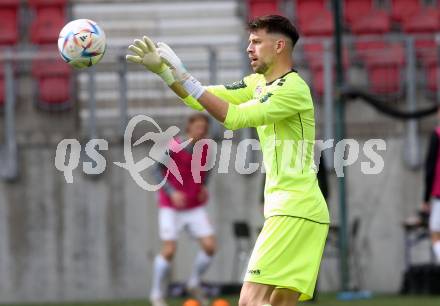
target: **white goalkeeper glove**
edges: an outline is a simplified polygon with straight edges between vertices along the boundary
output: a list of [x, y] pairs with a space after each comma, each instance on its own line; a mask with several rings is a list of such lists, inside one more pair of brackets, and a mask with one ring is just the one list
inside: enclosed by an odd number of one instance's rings
[[147, 68], [147, 69], [161, 77], [168, 86], [172, 85], [176, 81], [174, 77], [172, 72], [166, 63], [161, 59], [153, 42], [150, 38], [144, 36], [142, 40], [136, 39], [134, 40], [134, 44], [127, 48], [137, 55], [126, 54], [126, 60], [133, 63], [140, 64]]
[[180, 81], [183, 87], [184, 87], [188, 94], [197, 99], [202, 95], [205, 90], [202, 84], [187, 71], [179, 57], [176, 54], [168, 45], [162, 42], [158, 42], [158, 51], [159, 55], [170, 67], [174, 69], [175, 75], [178, 81]]

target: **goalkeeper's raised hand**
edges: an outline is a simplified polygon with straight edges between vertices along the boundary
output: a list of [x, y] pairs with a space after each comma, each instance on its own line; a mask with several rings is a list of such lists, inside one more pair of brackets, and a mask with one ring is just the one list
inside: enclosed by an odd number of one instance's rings
[[164, 80], [166, 84], [170, 86], [176, 81], [168, 65], [161, 59], [153, 42], [150, 38], [144, 36], [142, 40], [138, 39], [135, 39], [133, 44], [127, 48], [136, 55], [128, 54], [126, 56], [126, 61], [134, 63], [143, 65], [145, 68], [158, 75]]

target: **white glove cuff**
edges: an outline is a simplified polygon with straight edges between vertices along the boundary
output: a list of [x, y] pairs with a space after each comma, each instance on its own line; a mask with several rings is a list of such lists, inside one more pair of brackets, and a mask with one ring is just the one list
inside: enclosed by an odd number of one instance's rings
[[164, 81], [168, 86], [171, 86], [175, 81], [175, 79], [170, 68], [166, 68], [165, 70], [158, 74]]
[[205, 89], [204, 87], [198, 80], [191, 76], [190, 76], [185, 80], [184, 80], [182, 84], [185, 89], [188, 93], [189, 94], [196, 99], [200, 99], [198, 98], [204, 93]]

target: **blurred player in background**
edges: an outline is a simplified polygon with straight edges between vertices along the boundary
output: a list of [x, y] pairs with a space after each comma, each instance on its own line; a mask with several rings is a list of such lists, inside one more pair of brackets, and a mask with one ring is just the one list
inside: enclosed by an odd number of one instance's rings
[[[187, 290], [205, 306], [207, 301], [200, 287], [200, 279], [210, 265], [216, 247], [213, 228], [209, 220], [205, 208], [208, 198], [208, 191], [206, 186], [209, 173], [193, 169], [192, 159], [195, 154], [200, 154], [201, 166], [206, 163], [208, 156], [207, 147], [203, 146], [200, 152], [195, 152], [194, 144], [198, 141], [207, 137], [209, 128], [209, 121], [207, 116], [202, 113], [196, 113], [189, 117], [186, 127], [187, 139], [174, 138], [169, 145], [170, 147], [177, 146], [189, 139], [192, 139], [190, 143], [177, 153], [178, 150], [169, 150], [169, 159], [174, 161], [182, 178], [183, 184], [169, 171], [166, 179], [168, 169], [166, 160], [156, 164], [155, 175], [159, 183], [166, 178], [165, 184], [159, 191], [159, 232], [162, 243], [161, 253], [156, 256], [154, 261], [152, 285], [150, 296], [150, 300], [153, 306], [163, 306], [167, 305], [165, 301], [166, 280], [170, 268], [170, 264], [175, 254], [178, 236], [183, 229], [187, 229], [193, 238], [197, 238], [202, 249], [197, 254], [192, 272], [187, 285]], [[201, 178], [201, 183], [196, 182], [192, 175], [194, 171], [199, 171]]]
[[277, 15], [258, 17], [247, 25], [250, 33], [247, 51], [254, 74], [230, 85], [205, 87], [188, 72], [178, 57], [168, 45], [158, 42], [158, 49], [148, 37], [135, 41], [128, 49], [135, 54], [126, 56], [128, 61], [142, 65], [162, 78], [179, 97], [189, 106], [200, 110], [205, 109], [228, 129], [256, 127], [260, 140], [266, 172], [265, 197], [264, 209], [265, 221], [251, 256], [238, 303], [242, 306], [261, 306], [265, 305], [280, 306], [295, 306], [298, 300], [307, 300], [312, 297], [325, 244], [330, 220], [326, 202], [319, 188], [313, 158], [313, 146], [315, 138], [314, 108], [309, 87], [293, 68], [292, 51], [299, 37], [297, 30], [288, 19]]
[[[440, 265], [440, 147], [440, 123], [431, 134], [427, 155], [425, 167], [425, 185], [424, 202], [422, 205], [422, 212], [430, 212], [429, 225], [434, 253], [436, 258], [436, 262]], [[440, 120], [440, 109], [438, 112], [438, 120]]]

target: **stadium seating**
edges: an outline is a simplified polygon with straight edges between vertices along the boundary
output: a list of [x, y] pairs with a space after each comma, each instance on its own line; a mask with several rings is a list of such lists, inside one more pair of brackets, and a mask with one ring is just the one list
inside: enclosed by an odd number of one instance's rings
[[248, 14], [249, 19], [259, 16], [270, 14], [281, 14], [280, 9], [280, 0], [247, 0]]
[[372, 0], [344, 0], [344, 19], [346, 24], [349, 25], [363, 18], [368, 13], [372, 10], [373, 6]]
[[[74, 19], [86, 16], [97, 22], [106, 31], [108, 51], [97, 68], [96, 75], [96, 95], [98, 112], [97, 117], [101, 114], [119, 114], [119, 80], [117, 72], [118, 50], [124, 51], [133, 39], [149, 32], [154, 41], [163, 41], [172, 46], [191, 72], [204, 84], [215, 82], [219, 84], [226, 84], [240, 79], [243, 74], [243, 64], [244, 49], [243, 45], [244, 29], [243, 20], [237, 14], [240, 8], [239, 1], [203, 1], [199, 0], [185, 1], [185, 5], [174, 1], [155, 1], [123, 3], [96, 3], [83, 2], [73, 6], [72, 11]], [[128, 65], [127, 77], [129, 90], [127, 94], [131, 108], [153, 107], [159, 110], [170, 107], [182, 107], [175, 97], [174, 93], [166, 89], [158, 77], [140, 70], [135, 70], [135, 65]], [[78, 71], [78, 95], [80, 108], [88, 101], [88, 79], [87, 71]], [[215, 81], [209, 71], [209, 47], [216, 52], [217, 71]], [[110, 124], [110, 119], [100, 121], [102, 125]]]
[[[296, 17], [301, 34], [307, 37], [318, 37], [322, 36], [327, 37], [333, 34], [334, 29], [333, 16], [328, 8], [328, 4], [326, 0], [296, 0]], [[315, 93], [319, 96], [323, 95], [324, 89], [323, 50], [323, 44], [319, 42], [320, 43], [309, 43], [304, 45], [304, 54], [312, 76], [312, 87]]]
[[401, 43], [390, 43], [383, 40], [378, 40], [364, 41], [360, 40], [355, 43], [356, 52], [358, 56], [365, 66], [369, 80], [369, 88], [373, 93], [380, 94], [398, 94], [401, 90], [401, 75], [405, 60], [405, 51]]
[[303, 22], [311, 17], [317, 12], [319, 12], [324, 10], [327, 8], [325, 7], [326, 1], [324, 0], [297, 0], [296, 3], [296, 14], [297, 19], [301, 22]]
[[440, 16], [439, 11], [432, 8], [427, 9], [421, 9], [413, 14], [405, 20], [403, 21], [402, 25], [404, 32], [415, 35], [415, 46], [417, 53], [418, 57], [424, 57], [425, 50], [435, 49], [436, 45], [434, 39], [434, 35], [440, 28]]
[[[71, 105], [71, 94], [72, 94], [70, 86], [71, 80], [71, 72], [69, 66], [64, 63], [61, 59], [57, 58], [58, 59], [35, 59], [32, 65], [32, 74], [35, 79], [36, 87], [35, 101], [38, 106], [48, 110], [61, 110], [69, 108]], [[42, 47], [40, 51], [54, 51], [52, 47]]]
[[33, 22], [32, 22], [30, 31], [31, 33], [31, 41], [36, 44], [41, 44], [54, 43], [57, 41], [59, 33], [65, 22], [65, 18], [64, 7], [51, 6], [47, 7], [36, 7], [36, 16]]
[[[314, 91], [318, 96], [322, 96], [324, 92], [324, 63], [323, 61], [324, 47], [322, 43], [309, 43], [305, 44], [303, 48], [305, 57], [312, 75], [312, 87]], [[343, 66], [346, 70], [349, 66], [349, 54], [348, 49], [344, 48], [343, 51]]]
[[440, 29], [439, 11], [433, 8], [427, 8], [421, 9], [415, 11], [405, 19], [402, 21], [402, 25], [403, 29], [406, 33], [433, 33]]
[[[37, 59], [32, 62], [32, 74], [34, 78], [35, 85], [35, 104], [40, 107], [47, 110], [63, 110], [71, 107], [71, 72], [68, 66], [60, 58], [50, 60], [46, 59]], [[56, 51], [56, 43], [58, 39], [59, 32], [66, 22], [66, 12], [67, 0], [29, 0], [29, 5], [34, 12], [34, 18], [30, 26], [30, 39], [32, 43], [37, 44], [40, 51]]]
[[420, 7], [420, 0], [393, 0], [391, 4], [391, 16], [393, 20], [394, 21], [398, 22], [402, 22], [403, 21], [416, 12], [419, 11]]
[[384, 10], [380, 10], [374, 7], [373, 0], [344, 0], [344, 20], [346, 24], [354, 34], [358, 35], [369, 34], [382, 34], [388, 32], [390, 29], [390, 18], [389, 13]]
[[351, 23], [351, 27], [350, 28], [353, 33], [357, 35], [370, 34], [382, 34], [388, 32], [390, 29], [391, 24], [389, 16], [385, 11], [377, 10], [373, 9], [369, 11], [363, 16], [356, 21]]
[[369, 57], [365, 65], [369, 81], [369, 90], [373, 93], [377, 94], [394, 95], [401, 93], [402, 85], [403, 54], [400, 53], [402, 49], [397, 46], [394, 48], [389, 45], [379, 53], [381, 55]]
[[297, 0], [296, 5], [296, 17], [298, 21], [298, 25], [300, 30], [303, 35], [308, 36], [328, 36], [333, 33], [334, 27], [332, 15], [329, 9], [327, 8], [325, 0]]
[[19, 38], [18, 31], [18, 11], [20, 0], [2, 0], [0, 3], [0, 45], [13, 45], [17, 43]]

